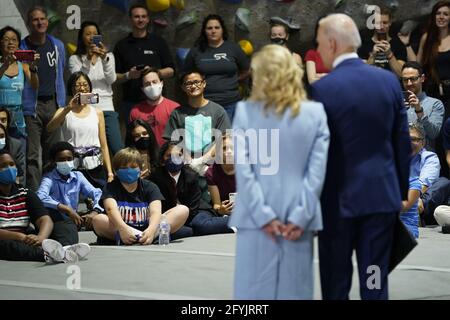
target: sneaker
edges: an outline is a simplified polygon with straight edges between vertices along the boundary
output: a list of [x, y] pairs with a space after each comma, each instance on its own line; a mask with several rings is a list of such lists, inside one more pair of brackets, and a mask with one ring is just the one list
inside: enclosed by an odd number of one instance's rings
[[88, 244], [84, 243], [78, 243], [73, 245], [67, 246], [64, 247], [65, 253], [65, 259], [69, 262], [74, 262], [74, 259], [78, 260], [82, 260], [86, 258], [89, 254], [91, 250], [90, 246]]
[[65, 251], [62, 245], [57, 241], [50, 239], [45, 239], [42, 243], [42, 249], [44, 250], [45, 258], [46, 262], [53, 263], [60, 262], [64, 262], [65, 255]]
[[446, 225], [442, 226], [442, 233], [445, 234], [450, 234], [450, 225]]
[[282, 24], [288, 27], [289, 29], [294, 30], [300, 30], [300, 25], [296, 23], [295, 22], [292, 18], [285, 19], [278, 16], [275, 16], [270, 18], [270, 23], [273, 24]]
[[245, 32], [250, 32], [249, 26], [250, 22], [250, 10], [246, 8], [238, 8], [235, 15], [235, 21], [236, 27]]

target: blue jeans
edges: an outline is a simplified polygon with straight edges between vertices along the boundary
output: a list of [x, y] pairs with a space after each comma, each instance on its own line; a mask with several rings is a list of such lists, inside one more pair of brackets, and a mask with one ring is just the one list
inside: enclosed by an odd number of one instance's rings
[[223, 107], [227, 113], [228, 116], [231, 124], [232, 124], [234, 118], [236, 106], [239, 101], [229, 104], [225, 105], [223, 105]]
[[210, 212], [206, 211], [199, 210], [190, 223], [189, 226], [193, 228], [194, 236], [208, 235], [212, 234], [233, 233], [233, 230], [228, 227], [229, 216], [213, 216]]
[[120, 150], [124, 148], [124, 145], [120, 130], [119, 122], [118, 113], [113, 111], [104, 111], [105, 127], [106, 135], [108, 146], [110, 151], [113, 156]]

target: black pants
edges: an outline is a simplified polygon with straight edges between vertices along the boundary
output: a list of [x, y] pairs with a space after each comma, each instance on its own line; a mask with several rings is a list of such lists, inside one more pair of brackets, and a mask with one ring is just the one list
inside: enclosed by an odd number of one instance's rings
[[[13, 240], [0, 240], [0, 260], [21, 261], [44, 261], [44, 253], [41, 247], [30, 246], [19, 241]], [[76, 225], [70, 220], [60, 221], [54, 222], [54, 227], [50, 238], [60, 242], [64, 246], [78, 243], [78, 231]]]
[[44, 253], [41, 247], [34, 247], [15, 240], [0, 240], [0, 260], [21, 261], [39, 261], [44, 262]]

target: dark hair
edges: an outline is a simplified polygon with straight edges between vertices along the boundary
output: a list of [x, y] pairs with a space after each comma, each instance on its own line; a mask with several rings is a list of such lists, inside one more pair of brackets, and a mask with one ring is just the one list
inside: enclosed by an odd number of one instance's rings
[[222, 36], [223, 39], [226, 40], [228, 39], [228, 32], [223, 19], [220, 15], [215, 14], [211, 14], [204, 18], [202, 25], [201, 33], [200, 35], [195, 42], [195, 46], [199, 47], [200, 51], [204, 52], [208, 46], [208, 40], [206, 34], [206, 27], [207, 23], [211, 20], [217, 20], [221, 26], [223, 31]]
[[407, 68], [412, 68], [417, 70], [419, 74], [419, 75], [423, 75], [423, 69], [419, 62], [413, 61], [409, 61], [405, 63], [402, 68], [402, 71]]
[[90, 26], [94, 26], [97, 30], [97, 32], [100, 36], [101, 33], [100, 30], [98, 26], [95, 22], [91, 21], [84, 21], [81, 25], [80, 29], [78, 33], [77, 44], [77, 48], [74, 54], [78, 55], [82, 55], [87, 53], [87, 49], [84, 43], [83, 38], [84, 29]]
[[10, 136], [9, 136], [7, 128], [5, 128], [1, 123], [0, 125], [0, 129], [2, 129], [5, 133], [5, 141], [6, 143], [4, 149], [10, 150]]
[[434, 6], [430, 15], [426, 32], [427, 36], [423, 49], [422, 65], [429, 79], [431, 78], [435, 83], [439, 83], [439, 77], [437, 69], [436, 62], [438, 55], [438, 51], [440, 42], [439, 35], [439, 30], [436, 24], [436, 17], [437, 11], [441, 8], [446, 6], [450, 8], [450, 1], [438, 1]]
[[149, 11], [147, 7], [143, 5], [139, 4], [134, 4], [136, 5], [133, 5], [129, 8], [128, 13], [128, 14], [131, 19], [132, 15], [132, 11], [137, 8], [140, 8], [146, 10], [147, 14], [148, 15], [149, 15]]
[[31, 21], [31, 14], [35, 11], [41, 11], [47, 18], [48, 14], [47, 11], [44, 7], [40, 6], [34, 6], [28, 10], [27, 13], [27, 23], [28, 25]]
[[142, 72], [140, 80], [141, 80], [141, 84], [142, 83], [145, 76], [150, 73], [156, 73], [158, 76], [160, 81], [163, 81], [161, 73], [158, 69], [154, 68], [147, 68]]
[[9, 111], [6, 107], [2, 106], [0, 106], [0, 112], [6, 112], [7, 118], [7, 127], [8, 131], [11, 125], [11, 116]]
[[12, 158], [16, 165], [17, 167], [17, 163], [15, 159], [9, 150], [5, 148], [0, 150], [0, 156], [4, 155], [8, 155]]
[[88, 75], [81, 71], [77, 71], [79, 72], [72, 73], [67, 82], [67, 90], [69, 95], [72, 96], [74, 95], [73, 90], [73, 88], [76, 82], [79, 78], [84, 77], [88, 83], [90, 88], [89, 92], [92, 92], [92, 84], [90, 79]]
[[63, 151], [68, 150], [74, 155], [75, 151], [74, 152], [74, 147], [69, 142], [63, 141], [59, 141], [50, 146], [49, 155], [51, 161], [55, 161], [56, 160], [56, 156], [59, 152]]
[[380, 6], [380, 15], [386, 15], [390, 17], [388, 18], [392, 21], [393, 20], [393, 16], [391, 8], [390, 10], [387, 6]]
[[200, 75], [203, 80], [205, 80], [205, 75], [198, 69], [189, 69], [191, 70], [182, 71], [184, 72], [180, 73], [179, 80], [179, 84], [182, 85], [183, 85], [185, 78], [189, 75], [195, 73]]
[[[19, 44], [21, 40], [21, 35], [19, 31], [12, 27], [8, 25], [9, 26], [6, 26], [0, 30], [0, 39], [2, 39], [7, 32], [11, 32], [15, 33], [18, 39]], [[1, 51], [0, 54], [1, 56]]]
[[159, 146], [153, 131], [148, 123], [142, 120], [138, 119], [139, 120], [135, 120], [128, 124], [127, 129], [126, 135], [125, 142], [126, 147], [136, 148], [135, 142], [133, 137], [132, 132], [136, 127], [141, 126], [146, 129], [149, 135], [150, 142], [149, 147], [147, 153], [150, 159], [150, 164], [152, 168], [158, 165], [158, 158]]
[[56, 142], [50, 146], [49, 152], [49, 156], [50, 160], [44, 167], [43, 169], [43, 173], [47, 173], [53, 170], [56, 166], [56, 156], [59, 152], [67, 150], [71, 151], [71, 152], [73, 156], [75, 155], [75, 151], [73, 145], [65, 141], [58, 141], [60, 142]]
[[161, 147], [159, 153], [159, 164], [161, 165], [164, 161], [164, 154], [168, 151], [170, 147], [176, 146], [181, 142], [179, 141], [166, 141]]

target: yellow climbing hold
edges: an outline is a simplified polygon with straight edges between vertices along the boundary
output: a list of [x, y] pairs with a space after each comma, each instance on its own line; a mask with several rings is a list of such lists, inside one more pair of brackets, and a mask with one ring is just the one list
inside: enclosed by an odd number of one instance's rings
[[248, 56], [252, 55], [253, 51], [254, 51], [253, 46], [250, 41], [246, 40], [241, 40], [240, 39], [239, 44], [241, 48], [247, 56]]
[[170, 1], [168, 0], [146, 0], [147, 6], [150, 11], [156, 12], [163, 11], [169, 8], [170, 6]]
[[73, 55], [77, 49], [77, 46], [75, 44], [71, 43], [67, 43], [66, 45], [68, 53], [70, 54], [68, 55]]

